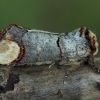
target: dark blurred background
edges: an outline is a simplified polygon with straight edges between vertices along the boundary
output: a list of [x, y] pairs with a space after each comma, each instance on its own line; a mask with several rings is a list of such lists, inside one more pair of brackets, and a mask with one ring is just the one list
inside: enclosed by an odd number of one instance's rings
[[[10, 24], [14, 23], [24, 27], [38, 29], [50, 31], [62, 33], [60, 32], [67, 32], [72, 31], [77, 28], [81, 26], [85, 26], [91, 30], [97, 35], [99, 41], [100, 25], [100, 0], [0, 0], [0, 30], [1, 30], [9, 24]], [[97, 56], [99, 56], [100, 54], [99, 52]]]

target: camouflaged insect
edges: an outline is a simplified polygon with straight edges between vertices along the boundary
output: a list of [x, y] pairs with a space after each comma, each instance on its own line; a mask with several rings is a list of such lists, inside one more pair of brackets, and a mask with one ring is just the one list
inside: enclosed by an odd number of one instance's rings
[[[56, 63], [55, 62], [59, 61], [60, 66], [61, 65], [71, 64], [76, 61], [75, 60], [79, 63], [80, 60], [83, 59], [87, 60], [87, 56], [88, 57], [91, 55], [96, 55], [98, 51], [98, 44], [97, 40], [96, 35], [85, 27], [81, 27], [73, 31], [66, 34], [67, 33], [62, 33], [60, 34], [46, 31], [31, 29], [24, 28], [14, 24], [8, 25], [5, 29], [0, 32], [0, 64], [3, 65], [16, 66], [23, 65], [28, 64], [26, 65], [37, 64], [39, 65], [44, 64]], [[3, 80], [7, 80], [7, 78], [3, 78]], [[7, 71], [8, 75], [10, 74]], [[69, 63], [70, 62], [72, 63]], [[2, 74], [2, 71], [1, 72]]]

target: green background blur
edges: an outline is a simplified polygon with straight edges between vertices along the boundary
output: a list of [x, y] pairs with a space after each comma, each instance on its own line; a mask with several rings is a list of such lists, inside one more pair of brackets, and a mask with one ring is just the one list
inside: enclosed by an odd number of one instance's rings
[[[10, 24], [14, 23], [24, 27], [38, 29], [50, 31], [57, 32], [67, 32], [72, 31], [77, 28], [81, 26], [85, 26], [91, 30], [97, 35], [99, 41], [100, 25], [100, 0], [0, 0], [0, 30], [1, 30], [9, 24]], [[100, 53], [98, 53], [98, 57], [100, 54]]]

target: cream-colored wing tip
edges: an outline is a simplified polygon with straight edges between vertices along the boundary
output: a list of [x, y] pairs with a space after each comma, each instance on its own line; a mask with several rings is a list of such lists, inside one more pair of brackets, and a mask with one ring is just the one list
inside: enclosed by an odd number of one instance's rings
[[91, 31], [89, 29], [86, 35], [87, 39], [88, 39], [91, 50], [91, 52], [94, 56], [95, 55], [98, 53], [98, 43], [96, 35]]
[[20, 48], [18, 44], [16, 42], [7, 40], [1, 40], [0, 43], [0, 64], [9, 64], [18, 58], [20, 50]]

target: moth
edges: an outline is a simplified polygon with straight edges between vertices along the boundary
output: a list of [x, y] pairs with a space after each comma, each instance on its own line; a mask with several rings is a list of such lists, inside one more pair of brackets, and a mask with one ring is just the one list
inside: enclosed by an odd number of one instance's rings
[[[11, 24], [4, 28], [4, 30], [0, 31], [0, 64], [3, 66], [19, 66], [27, 64], [28, 65], [36, 64], [37, 65], [46, 64], [50, 64], [50, 66], [57, 62], [59, 62], [59, 65], [65, 65], [79, 63], [82, 61], [87, 61], [88, 59], [92, 54], [92, 58], [97, 54], [98, 50], [98, 44], [96, 35], [91, 31], [85, 27], [81, 27], [71, 32], [65, 33], [57, 33], [39, 30], [34, 29], [30, 29], [19, 26], [15, 24]], [[4, 74], [2, 70], [1, 72], [2, 79], [7, 81], [7, 76], [9, 76], [9, 71], [8, 67], [5, 67], [6, 71], [7, 71], [6, 73], [7, 75], [5, 77], [5, 72]], [[1, 71], [3, 68], [4, 71], [4, 67], [1, 67]]]

